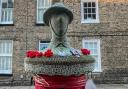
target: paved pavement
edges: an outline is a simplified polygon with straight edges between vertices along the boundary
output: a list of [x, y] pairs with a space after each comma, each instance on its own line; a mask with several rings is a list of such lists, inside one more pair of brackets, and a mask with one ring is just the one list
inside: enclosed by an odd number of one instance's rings
[[[97, 89], [128, 89], [128, 84], [99, 84], [101, 85], [97, 85]], [[0, 89], [34, 89], [34, 86], [16, 86], [10, 87], [4, 86], [0, 86]]]
[[128, 89], [128, 84], [99, 84], [101, 85], [97, 85], [97, 89]]

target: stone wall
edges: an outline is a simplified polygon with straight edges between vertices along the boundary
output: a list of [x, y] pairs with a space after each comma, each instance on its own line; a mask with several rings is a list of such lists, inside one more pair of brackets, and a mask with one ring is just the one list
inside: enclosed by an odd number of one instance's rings
[[[128, 63], [128, 33], [128, 5], [128, 1], [126, 0], [99, 0], [99, 11], [100, 23], [85, 24], [81, 22], [80, 0], [64, 0], [64, 4], [70, 9], [71, 9], [74, 14], [74, 18], [73, 23], [69, 25], [69, 29], [67, 34], [72, 47], [79, 48], [83, 47], [82, 46], [82, 39], [99, 39], [101, 40], [102, 64], [102, 72], [100, 73], [93, 73], [95, 80], [98, 83], [128, 83], [128, 69], [127, 71]], [[24, 68], [24, 62], [25, 54], [26, 50], [34, 49], [38, 49], [38, 41], [41, 40], [50, 40], [51, 38], [51, 33], [49, 27], [48, 27], [44, 25], [37, 25], [36, 22], [36, 0], [14, 0], [14, 25], [10, 26], [6, 25], [7, 26], [0, 26], [0, 39], [12, 39], [13, 41], [13, 76], [12, 76], [14, 81], [17, 82], [21, 80], [26, 81], [30, 83], [31, 77], [31, 75], [25, 73]], [[21, 77], [21, 75], [23, 75], [23, 80]], [[0, 76], [1, 79], [4, 76]]]
[[128, 36], [116, 35], [112, 35], [114, 36], [110, 35], [105, 36], [103, 35], [98, 36], [86, 35], [79, 35], [75, 34], [74, 36], [75, 40], [74, 43], [78, 45], [74, 46], [79, 49], [82, 44], [82, 40], [85, 39], [100, 39], [101, 41], [101, 60], [102, 72], [94, 72], [92, 73], [92, 77], [95, 81], [97, 83], [128, 83], [128, 54], [127, 55], [128, 49], [128, 39], [127, 41]]

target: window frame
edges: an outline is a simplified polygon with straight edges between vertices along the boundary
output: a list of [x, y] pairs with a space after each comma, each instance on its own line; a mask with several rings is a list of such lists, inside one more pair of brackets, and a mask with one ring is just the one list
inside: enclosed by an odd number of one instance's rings
[[39, 40], [39, 44], [38, 48], [39, 46], [38, 50], [41, 51], [43, 50], [40, 50], [40, 44], [47, 44], [47, 45], [51, 42], [49, 41], [44, 41], [44, 43], [41, 43], [42, 40]]
[[[3, 22], [1, 21], [2, 13], [2, 1], [4, 0], [0, 0], [0, 24], [8, 24], [6, 25], [11, 24], [13, 24], [13, 17], [14, 11], [13, 13], [14, 9], [14, 0], [12, 0], [13, 2], [12, 15], [12, 21]], [[9, 9], [9, 8], [8, 7], [8, 9]]]
[[[38, 21], [38, 8], [39, 10], [38, 1], [40, 0], [36, 0], [36, 24], [44, 24], [44, 21]], [[46, 9], [51, 6], [52, 2], [52, 0], [49, 0], [50, 4], [50, 6], [46, 7], [44, 6], [43, 8], [43, 5], [41, 9], [45, 9], [44, 8]], [[46, 1], [47, 1], [48, 0], [46, 0]]]
[[[85, 43], [87, 42], [88, 43], [92, 42], [96, 42], [97, 44], [98, 58], [98, 68], [96, 70], [95, 68], [93, 72], [102, 72], [101, 63], [102, 63], [101, 60], [101, 46], [100, 48], [101, 43], [100, 39], [83, 39], [82, 45], [84, 49], [85, 47]], [[92, 54], [92, 56], [93, 56], [93, 55]]]
[[[0, 57], [4, 56], [2, 57], [6, 56], [11, 57], [10, 64], [10, 70], [0, 70], [0, 75], [3, 74], [12, 74], [12, 66], [13, 54], [13, 40], [3, 40], [6, 41], [11, 41], [11, 45], [12, 53], [10, 54], [0, 54]], [[1, 39], [0, 41], [2, 41]]]
[[[99, 11], [98, 4], [98, 0], [81, 0], [81, 23], [99, 23], [100, 22], [99, 19]], [[95, 2], [96, 8], [96, 19], [87, 19], [89, 20], [85, 19], [84, 18], [84, 6], [82, 5], [86, 2]]]

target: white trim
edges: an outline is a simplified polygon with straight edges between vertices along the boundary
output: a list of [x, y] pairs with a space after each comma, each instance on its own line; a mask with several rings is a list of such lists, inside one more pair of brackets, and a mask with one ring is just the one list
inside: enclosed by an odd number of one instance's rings
[[[98, 4], [98, 0], [81, 0], [81, 23], [100, 23], [99, 18], [99, 11]], [[83, 3], [86, 2], [92, 2], [92, 1], [96, 3], [96, 19], [91, 19], [85, 20], [84, 17], [84, 13], [83, 6], [84, 8]]]
[[98, 69], [96, 69], [92, 72], [102, 72], [101, 65], [101, 50], [100, 46], [101, 44], [100, 39], [83, 39], [83, 40], [82, 44], [84, 48], [85, 46], [85, 42], [89, 43], [90, 42], [96, 42], [97, 44], [98, 57]]
[[11, 67], [10, 74], [12, 74], [12, 67], [13, 55], [13, 40], [11, 40], [12, 42], [12, 50], [11, 48], [12, 52], [12, 56], [11, 63]]
[[[13, 24], [13, 14], [14, 4], [14, 0], [12, 0], [13, 4], [13, 8], [10, 8], [12, 11], [11, 12], [11, 16], [10, 16], [12, 20], [11, 22], [11, 20], [9, 21], [2, 22], [2, 18], [1, 20], [2, 14], [2, 0], [0, 0], [0, 24]], [[7, 20], [9, 17], [8, 16], [8, 12], [7, 15]], [[6, 10], [9, 9], [9, 8], [6, 8]]]
[[9, 21], [11, 22], [0, 22], [0, 24], [13, 24], [13, 21]]
[[2, 12], [2, 0], [0, 0], [0, 22], [1, 24], [1, 20]]
[[12, 54], [0, 54], [0, 56], [4, 56], [2, 57], [7, 56], [12, 56]]
[[10, 70], [0, 70], [0, 74], [12, 74], [12, 71]]
[[[0, 74], [12, 74], [12, 60], [13, 60], [13, 40], [3, 40], [3, 41], [6, 41], [7, 42], [7, 41], [10, 41], [11, 42], [10, 50], [11, 50], [11, 54], [4, 54], [2, 53], [2, 54], [0, 54], [0, 57], [6, 57], [7, 56], [7, 57], [10, 57], [8, 63], [7, 62], [4, 62], [4, 63], [7, 63], [9, 65], [9, 69], [8, 70], [0, 70]], [[2, 64], [2, 59], [0, 60]], [[2, 40], [0, 40], [1, 42]], [[7, 47], [7, 46], [4, 46]], [[5, 48], [6, 51], [6, 48]], [[5, 65], [7, 65], [5, 64]], [[6, 45], [6, 44], [5, 44]], [[9, 64], [8, 63], [9, 63]], [[2, 67], [2, 66], [1, 66]], [[4, 67], [4, 66], [3, 67]]]
[[[38, 21], [38, 9], [46, 9], [51, 6], [52, 2], [53, 1], [49, 0], [50, 4], [49, 2], [50, 6], [44, 7], [46, 6], [39, 7], [38, 2], [40, 0], [36, 0], [36, 6], [37, 4], [36, 9], [36, 22], [37, 24], [41, 24], [45, 22], [43, 21]], [[48, 0], [45, 0], [44, 3], [45, 5], [45, 2]]]

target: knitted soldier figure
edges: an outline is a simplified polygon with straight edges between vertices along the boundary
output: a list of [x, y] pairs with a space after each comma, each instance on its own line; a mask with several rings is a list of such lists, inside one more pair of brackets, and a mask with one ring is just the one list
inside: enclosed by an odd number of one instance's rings
[[78, 50], [71, 48], [67, 40], [66, 31], [67, 33], [68, 26], [72, 21], [73, 20], [73, 16], [72, 12], [61, 3], [56, 3], [56, 4], [49, 8], [44, 14], [44, 23], [49, 26], [50, 26], [50, 27], [52, 31], [52, 38], [50, 44], [48, 48], [49, 50], [49, 48], [52, 49], [52, 50], [55, 55], [66, 56], [74, 55], [79, 56], [79, 54]]

